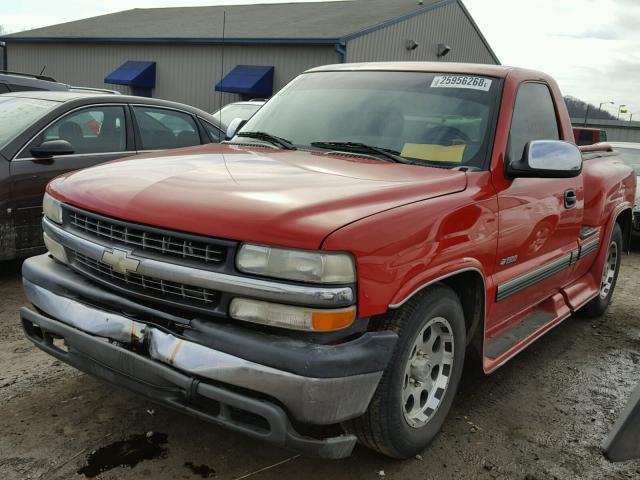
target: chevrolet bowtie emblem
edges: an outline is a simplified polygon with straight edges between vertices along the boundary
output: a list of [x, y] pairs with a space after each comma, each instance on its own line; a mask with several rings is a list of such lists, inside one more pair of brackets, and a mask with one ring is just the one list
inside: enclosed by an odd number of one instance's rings
[[114, 248], [110, 251], [104, 251], [102, 258], [102, 262], [112, 267], [113, 271], [123, 274], [132, 273], [136, 272], [139, 267], [140, 261], [129, 256], [129, 252], [124, 250]]

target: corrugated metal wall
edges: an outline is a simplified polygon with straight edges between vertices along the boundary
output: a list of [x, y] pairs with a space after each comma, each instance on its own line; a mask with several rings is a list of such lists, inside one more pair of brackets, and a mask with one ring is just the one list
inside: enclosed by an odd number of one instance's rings
[[[21, 44], [9, 43], [8, 48], [8, 66], [11, 70], [38, 73], [46, 66], [45, 73], [59, 81], [75, 85], [116, 89], [128, 94], [130, 88], [104, 84], [103, 78], [127, 60], [157, 61], [156, 87], [152, 96], [189, 104], [211, 112], [230, 102], [239, 100], [239, 95], [214, 93], [213, 87], [221, 78], [221, 47], [208, 45], [153, 45], [127, 44], [119, 45], [63, 43], [59, 44]], [[452, 51], [444, 58], [454, 62], [496, 63], [489, 51], [459, 5], [453, 2], [402, 22], [351, 40], [347, 43], [347, 62], [383, 61], [437, 61], [437, 44], [441, 42], [452, 46]], [[240, 64], [275, 66], [274, 93], [304, 70], [320, 65], [338, 63], [340, 59], [333, 46], [238, 46], [226, 45], [224, 52], [224, 75]], [[421, 44], [415, 51], [408, 51], [405, 43], [411, 39]]]
[[[11, 70], [38, 73], [46, 66], [45, 74], [53, 77], [62, 82], [74, 85], [115, 89], [129, 94], [128, 88], [104, 84], [103, 78], [127, 60], [157, 61], [156, 87], [153, 91], [154, 97], [185, 103], [213, 113], [220, 104], [220, 94], [212, 89], [221, 77], [221, 46], [193, 45], [113, 45], [91, 44], [9, 44], [8, 49], [8, 62]], [[312, 67], [339, 62], [339, 57], [332, 46], [234, 46], [226, 45], [224, 52], [224, 68], [225, 74], [239, 64], [275, 66], [274, 93], [301, 72]], [[234, 94], [223, 94], [222, 105], [239, 100], [239, 96]]]
[[[347, 43], [347, 62], [383, 61], [437, 61], [437, 43], [444, 43], [453, 48], [444, 59], [448, 62], [465, 62], [494, 64], [496, 63], [475, 29], [457, 3], [453, 3], [430, 11], [402, 22], [354, 39]], [[406, 49], [406, 40], [413, 40], [420, 44], [413, 52]]]

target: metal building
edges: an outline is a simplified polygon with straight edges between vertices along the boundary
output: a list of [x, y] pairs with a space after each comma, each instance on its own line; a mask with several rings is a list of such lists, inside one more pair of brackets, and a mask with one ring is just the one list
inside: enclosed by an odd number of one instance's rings
[[301, 72], [317, 65], [347, 62], [378, 61], [447, 61], [498, 64], [498, 60], [461, 0], [354, 0], [332, 2], [265, 4], [229, 6], [135, 9], [13, 34], [0, 39], [6, 42], [5, 57], [6, 67], [11, 70], [35, 73], [42, 71], [60, 81], [75, 85], [118, 89], [186, 103], [210, 111], [216, 110], [222, 104], [248, 97], [269, 96]]

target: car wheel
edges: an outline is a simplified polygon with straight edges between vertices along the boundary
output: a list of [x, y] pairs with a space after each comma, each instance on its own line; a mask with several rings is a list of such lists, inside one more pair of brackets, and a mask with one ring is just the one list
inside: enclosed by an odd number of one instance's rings
[[618, 223], [614, 227], [605, 257], [601, 281], [600, 289], [597, 296], [584, 306], [579, 312], [588, 317], [596, 317], [604, 314], [611, 302], [612, 297], [616, 284], [621, 262], [621, 258], [623, 250], [623, 240], [622, 231]]
[[396, 348], [365, 415], [346, 424], [345, 428], [356, 435], [365, 446], [394, 458], [408, 458], [422, 451], [433, 439], [440, 429], [450, 409], [462, 374], [466, 345], [466, 328], [461, 303], [455, 292], [448, 287], [437, 285], [417, 295], [400, 308], [387, 315], [378, 328], [397, 332], [399, 337]]

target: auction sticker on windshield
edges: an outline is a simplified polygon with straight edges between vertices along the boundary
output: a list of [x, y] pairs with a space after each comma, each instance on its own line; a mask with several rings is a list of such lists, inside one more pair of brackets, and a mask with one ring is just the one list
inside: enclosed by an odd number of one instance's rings
[[462, 88], [486, 91], [490, 89], [492, 83], [492, 79], [474, 76], [452, 75], [442, 75], [440, 76], [435, 76], [431, 84], [431, 88]]

